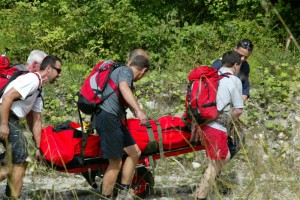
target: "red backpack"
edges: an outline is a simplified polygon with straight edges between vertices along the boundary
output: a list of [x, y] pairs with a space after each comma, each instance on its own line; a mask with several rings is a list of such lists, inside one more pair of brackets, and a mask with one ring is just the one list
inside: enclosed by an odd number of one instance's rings
[[194, 119], [200, 125], [216, 119], [218, 115], [218, 112], [216, 103], [216, 99], [218, 87], [219, 80], [220, 80], [224, 77], [228, 77], [229, 73], [219, 75], [217, 69], [212, 68], [208, 66], [198, 66], [191, 71], [188, 77], [189, 83], [187, 89], [186, 100], [185, 105], [187, 110], [187, 114], [190, 119]]
[[9, 83], [15, 79], [20, 75], [27, 73], [29, 71], [22, 71], [16, 67], [15, 66], [11, 66], [10, 61], [7, 57], [6, 55], [9, 50], [10, 49], [5, 48], [5, 52], [4, 54], [0, 56], [0, 99], [6, 87]]
[[[85, 80], [79, 93], [77, 105], [78, 105], [79, 110], [86, 114], [92, 114], [98, 110], [100, 104], [112, 94], [117, 91], [118, 87], [110, 78], [110, 76], [113, 70], [117, 68], [121, 65], [114, 62], [110, 60], [106, 61], [102, 61], [95, 65], [92, 70], [88, 77]], [[107, 95], [103, 96], [103, 92], [107, 85], [108, 84], [111, 86], [114, 91]]]
[[10, 65], [10, 61], [8, 57], [5, 55], [8, 53], [9, 49], [6, 48], [4, 54], [0, 56], [0, 91], [5, 86], [9, 79], [12, 75], [17, 69], [15, 68], [11, 68]]
[[8, 50], [6, 47], [5, 52], [4, 54], [0, 56], [0, 73], [4, 70], [9, 68], [10, 66], [10, 62], [8, 58], [7, 59], [6, 55], [9, 50]]

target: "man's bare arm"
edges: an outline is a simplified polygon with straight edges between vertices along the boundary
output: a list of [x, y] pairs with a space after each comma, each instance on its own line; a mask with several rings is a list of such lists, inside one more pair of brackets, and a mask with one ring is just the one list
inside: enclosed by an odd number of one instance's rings
[[124, 82], [120, 82], [119, 87], [119, 89], [125, 100], [134, 111], [135, 112], [135, 116], [141, 120], [141, 124], [145, 125], [147, 123], [148, 119], [146, 115], [144, 114], [137, 101], [133, 94], [133, 93], [129, 86], [127, 82], [123, 81]]
[[36, 155], [36, 159], [39, 160], [40, 160], [40, 154], [39, 150], [40, 146], [41, 136], [42, 126], [41, 113], [39, 112], [32, 111], [32, 128], [33, 138], [35, 142], [37, 148]]
[[237, 120], [241, 115], [243, 111], [243, 109], [241, 108], [233, 108], [232, 112], [231, 113], [232, 116], [234, 120]]
[[4, 94], [2, 98], [1, 111], [1, 122], [0, 133], [0, 137], [3, 139], [7, 139], [9, 134], [8, 122], [9, 120], [9, 113], [14, 100], [19, 99], [21, 98], [21, 94], [14, 88], [12, 88]]

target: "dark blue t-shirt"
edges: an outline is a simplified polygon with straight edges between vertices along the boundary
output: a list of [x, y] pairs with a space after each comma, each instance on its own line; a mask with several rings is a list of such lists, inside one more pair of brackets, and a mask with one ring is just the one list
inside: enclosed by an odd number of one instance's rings
[[[250, 86], [249, 79], [250, 67], [247, 61], [243, 61], [240, 69], [240, 73], [238, 75], [242, 83], [242, 94], [247, 96], [250, 97]], [[212, 67], [219, 70], [222, 66], [222, 62], [221, 59], [216, 59], [211, 66]]]

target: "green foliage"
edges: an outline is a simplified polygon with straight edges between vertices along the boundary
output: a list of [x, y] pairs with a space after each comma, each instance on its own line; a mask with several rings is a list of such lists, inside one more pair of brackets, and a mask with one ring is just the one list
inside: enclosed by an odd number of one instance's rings
[[[158, 72], [156, 71], [151, 72], [145, 77], [138, 82], [135, 87], [136, 89], [135, 93], [140, 102], [144, 105], [146, 110], [148, 108], [148, 114], [150, 118], [157, 118], [164, 115], [173, 115], [179, 112], [184, 112], [185, 110], [184, 106], [185, 96], [184, 96], [187, 83], [187, 73], [183, 72], [167, 71]], [[151, 102], [155, 105], [147, 108], [147, 103]]]
[[208, 7], [209, 12], [217, 19], [222, 20], [226, 19], [230, 13], [228, 12], [229, 10], [229, 1], [218, 0], [214, 1], [210, 0], [206, 0], [205, 2]]
[[[194, 54], [201, 44], [194, 43], [195, 41], [204, 39], [206, 45], [210, 43], [223, 43], [227, 41], [235, 42], [236, 38], [247, 37], [262, 33], [254, 23], [261, 21], [263, 14], [258, 0], [232, 1], [201, 1], [176, 2], [170, 1], [153, 2], [126, 0], [116, 1], [112, 0], [100, 1], [81, 1], [59, 0], [52, 0], [48, 1], [11, 1], [4, 3], [0, 15], [0, 20], [7, 22], [2, 24], [0, 38], [0, 47], [6, 46], [13, 50], [13, 57], [19, 61], [25, 60], [27, 52], [34, 48], [39, 48], [68, 60], [72, 60], [77, 63], [91, 65], [103, 58], [125, 61], [129, 50], [139, 47], [144, 48], [161, 58], [154, 66], [163, 66], [174, 65], [166, 61], [172, 60], [180, 52], [185, 52], [186, 56]], [[209, 12], [198, 11], [207, 6]], [[215, 29], [219, 29], [220, 42], [216, 33]], [[240, 23], [245, 19], [248, 23]], [[218, 49], [213, 46], [211, 50]], [[244, 24], [244, 28], [239, 27]], [[210, 44], [207, 49], [211, 48]]]
[[[300, 6], [299, 1], [294, 1], [278, 0], [274, 6], [270, 6], [269, 9], [276, 9], [284, 20], [286, 24], [291, 31], [297, 38], [299, 40], [300, 31], [299, 26], [300, 26], [298, 18], [300, 10]], [[275, 19], [271, 21], [273, 28], [274, 26], [273, 30], [277, 32], [278, 36], [285, 40], [288, 35], [284, 29], [284, 25], [281, 23], [277, 17], [274, 17], [274, 12], [273, 12], [269, 15]], [[273, 25], [277, 24], [276, 25], [276, 26]]]
[[[241, 191], [236, 191], [235, 198], [270, 199], [282, 191], [282, 181], [274, 194], [274, 184], [260, 184], [257, 176], [270, 174], [270, 169], [276, 167], [275, 172], [297, 174], [298, 162], [289, 164], [293, 169], [286, 167], [286, 161], [283, 157], [290, 150], [289, 146], [280, 146], [272, 157], [273, 147], [261, 137], [275, 139], [282, 133], [287, 136], [291, 136], [292, 124], [291, 116], [299, 109], [294, 102], [299, 97], [300, 73], [299, 49], [293, 44], [285, 51], [285, 45], [288, 34], [282, 24], [274, 13], [274, 7], [280, 13], [297, 40], [299, 40], [299, 8], [294, 1], [277, 0], [273, 5], [267, 0], [196, 0], [184, 1], [162, 0], [49, 0], [45, 1], [35, 0], [1, 0], [0, 5], [0, 19], [1, 23], [0, 36], [0, 53], [7, 47], [11, 50], [9, 57], [13, 63], [26, 61], [29, 52], [33, 49], [40, 49], [63, 58], [62, 74], [55, 84], [45, 85], [45, 108], [43, 112], [44, 125], [57, 125], [67, 120], [78, 121], [78, 116], [76, 104], [77, 94], [83, 81], [97, 62], [103, 59], [111, 59], [125, 63], [129, 52], [136, 48], [143, 48], [148, 52], [152, 68], [144, 78], [135, 84], [135, 94], [149, 117], [155, 119], [164, 115], [174, 115], [185, 111], [184, 104], [188, 72], [197, 65], [209, 65], [226, 51], [233, 49], [237, 41], [242, 38], [250, 38], [256, 47], [248, 60], [251, 66], [250, 78], [251, 84], [251, 98], [247, 101], [242, 120], [250, 130], [246, 135], [256, 143], [238, 153], [242, 156], [237, 165], [234, 158], [233, 164], [223, 171], [221, 176], [234, 167], [247, 171], [250, 181], [245, 179]], [[205, 156], [199, 158], [198, 152], [180, 156], [176, 159], [168, 160], [167, 167], [162, 167], [164, 171], [170, 166], [179, 168], [178, 173], [182, 173], [182, 163], [192, 168], [190, 161], [203, 161]], [[201, 170], [192, 169], [194, 177], [199, 182], [198, 174], [203, 172], [205, 165], [201, 165]], [[42, 192], [38, 191], [33, 194], [36, 199], [45, 197]], [[241, 166], [242, 160], [247, 160], [250, 166]], [[261, 196], [255, 196], [258, 190], [264, 190]], [[255, 142], [252, 132], [259, 135]], [[285, 188], [296, 186], [287, 183]]]
[[249, 125], [254, 125], [259, 121], [266, 126], [267, 129], [272, 130], [276, 133], [283, 132], [290, 134], [291, 129], [290, 125], [281, 124], [279, 119], [283, 120], [287, 120], [289, 113], [295, 112], [297, 108], [293, 105], [296, 97], [299, 90], [298, 86], [300, 78], [299, 71], [299, 65], [292, 65], [287, 63], [283, 63], [279, 64], [275, 61], [269, 61], [269, 65], [265, 66], [257, 66], [256, 75], [255, 87], [255, 91], [251, 96], [251, 100], [254, 104], [251, 103], [247, 109], [249, 110], [248, 115], [248, 120]]
[[[88, 1], [84, 0], [53, 0], [45, 1], [11, 0], [0, 3], [1, 10], [0, 19], [3, 23], [0, 30], [0, 49], [7, 47], [11, 49], [9, 56], [13, 63], [19, 61], [24, 62], [32, 49], [41, 49], [62, 58], [65, 62], [62, 76], [54, 86], [50, 85], [45, 86], [45, 121], [50, 124], [55, 124], [67, 119], [77, 119], [76, 103], [76, 94], [92, 66], [100, 60], [108, 58], [126, 63], [129, 51], [135, 48], [144, 48], [149, 54], [151, 61], [152, 68], [147, 76], [136, 84], [136, 94], [151, 117], [158, 117], [165, 114], [174, 114], [178, 112], [184, 112], [185, 91], [187, 82], [187, 75], [195, 65], [209, 65], [226, 51], [232, 49], [239, 38], [249, 38], [255, 43], [255, 49], [249, 60], [251, 67], [251, 86], [252, 94], [245, 119], [251, 126], [255, 120], [263, 123], [271, 119], [288, 119], [288, 113], [294, 110], [294, 106], [288, 106], [292, 102], [297, 90], [296, 86], [299, 80], [297, 73], [298, 54], [294, 51], [283, 52], [284, 42], [281, 38], [286, 31], [278, 26], [279, 22], [272, 11], [272, 5], [267, 1], [252, 0], [200, 1], [196, 0], [184, 2], [185, 1], [105, 0]], [[291, 10], [291, 4], [284, 5], [283, 1], [278, 1], [275, 8], [286, 17]], [[266, 126], [277, 131], [283, 131], [284, 127], [269, 122]], [[147, 102], [154, 102], [154, 108], [147, 106]], [[295, 23], [295, 18], [291, 18], [291, 23]]]
[[53, 84], [49, 84], [45, 86], [45, 97], [44, 101], [45, 107], [43, 114], [45, 124], [57, 125], [68, 120], [74, 121], [78, 121], [78, 112], [76, 102], [78, 93], [83, 81], [88, 74], [92, 68], [84, 66], [74, 64], [70, 64], [66, 63], [63, 66], [61, 77]]

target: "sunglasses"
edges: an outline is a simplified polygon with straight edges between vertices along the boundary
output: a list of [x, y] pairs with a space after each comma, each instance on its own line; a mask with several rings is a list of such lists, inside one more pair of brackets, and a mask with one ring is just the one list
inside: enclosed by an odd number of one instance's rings
[[59, 75], [61, 73], [61, 69], [54, 66], [50, 65], [52, 68], [56, 70]]
[[253, 47], [253, 46], [250, 42], [246, 40], [247, 41], [241, 41], [239, 44], [239, 46], [245, 49], [252, 51]]

